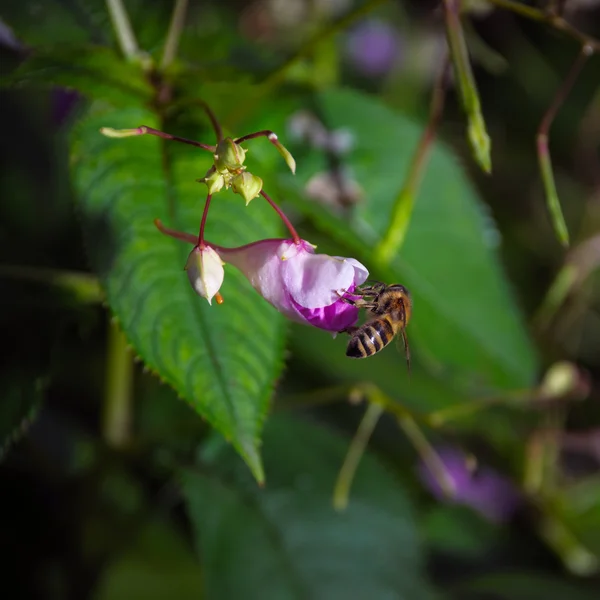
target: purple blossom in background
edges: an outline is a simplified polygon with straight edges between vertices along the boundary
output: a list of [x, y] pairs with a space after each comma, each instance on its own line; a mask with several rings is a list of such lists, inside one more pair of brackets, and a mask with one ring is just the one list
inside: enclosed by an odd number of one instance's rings
[[394, 28], [385, 22], [377, 20], [366, 20], [361, 23], [350, 32], [346, 41], [346, 53], [350, 62], [354, 65], [356, 69], [365, 75], [374, 77], [383, 75], [391, 69], [400, 50], [400, 37]]
[[423, 464], [419, 464], [419, 476], [424, 485], [441, 501], [452, 502], [469, 506], [491, 521], [499, 523], [506, 522], [514, 513], [521, 501], [520, 494], [510, 480], [488, 467], [479, 467], [472, 469], [466, 456], [459, 450], [448, 446], [437, 450], [440, 458], [447, 470], [447, 474], [454, 485], [455, 491], [455, 497], [450, 499], [444, 494], [438, 482], [427, 467]]

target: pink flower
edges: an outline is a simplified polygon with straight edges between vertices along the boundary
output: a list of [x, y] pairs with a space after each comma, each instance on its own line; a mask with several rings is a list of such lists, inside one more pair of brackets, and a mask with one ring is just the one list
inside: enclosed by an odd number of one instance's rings
[[268, 239], [232, 249], [213, 246], [223, 261], [231, 264], [242, 272], [258, 292], [281, 313], [292, 320], [330, 331], [339, 331], [357, 323], [358, 309], [342, 300], [340, 296], [350, 293], [368, 277], [368, 270], [355, 259], [329, 256], [314, 253], [314, 246], [303, 240], [299, 243], [286, 239]]

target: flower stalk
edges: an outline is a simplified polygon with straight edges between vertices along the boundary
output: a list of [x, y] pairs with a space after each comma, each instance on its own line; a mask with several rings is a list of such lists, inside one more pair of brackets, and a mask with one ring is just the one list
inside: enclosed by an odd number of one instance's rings
[[571, 90], [588, 57], [594, 52], [591, 46], [584, 45], [573, 64], [566, 78], [561, 85], [548, 109], [543, 117], [537, 133], [536, 144], [539, 164], [546, 197], [546, 201], [556, 235], [561, 244], [566, 247], [569, 245], [569, 234], [562, 210], [556, 187], [548, 144], [549, 140], [549, 131], [558, 111]]
[[430, 109], [429, 121], [426, 128], [422, 135], [412, 159], [405, 182], [396, 199], [389, 224], [383, 237], [375, 249], [375, 260], [382, 265], [388, 265], [400, 249], [405, 239], [413, 212], [415, 202], [432, 146], [443, 111], [450, 67], [449, 59], [447, 55], [434, 85]]
[[455, 75], [457, 79], [461, 101], [468, 120], [468, 139], [472, 149], [475, 160], [484, 171], [489, 174], [492, 170], [491, 155], [491, 141], [487, 132], [475, 79], [470, 62], [466, 43], [460, 19], [460, 0], [444, 0], [447, 39]]

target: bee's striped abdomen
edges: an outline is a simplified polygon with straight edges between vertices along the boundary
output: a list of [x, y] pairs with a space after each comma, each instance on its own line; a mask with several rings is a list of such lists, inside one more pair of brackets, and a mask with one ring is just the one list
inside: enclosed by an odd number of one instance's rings
[[372, 355], [378, 352], [386, 346], [394, 337], [394, 331], [391, 325], [387, 319], [382, 318], [370, 322], [363, 325], [353, 334], [349, 341], [347, 348], [346, 355], [353, 358], [364, 358]]

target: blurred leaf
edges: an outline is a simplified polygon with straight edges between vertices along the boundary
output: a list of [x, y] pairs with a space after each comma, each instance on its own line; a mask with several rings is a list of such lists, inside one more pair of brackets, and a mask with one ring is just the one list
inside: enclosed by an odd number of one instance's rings
[[585, 586], [553, 577], [545, 573], [526, 573], [513, 572], [509, 573], [487, 574], [455, 587], [451, 596], [457, 600], [479, 600], [483, 598], [491, 600], [547, 600], [551, 599], [590, 600], [597, 598], [597, 594]]
[[291, 417], [275, 417], [270, 420], [265, 431], [264, 454], [268, 485], [261, 491], [247, 476], [229, 451], [218, 453], [210, 468], [219, 471], [220, 477], [190, 470], [184, 472], [184, 489], [203, 561], [207, 598], [283, 599], [302, 598], [335, 600], [339, 598], [388, 598], [417, 600], [432, 597], [422, 575], [422, 556], [407, 495], [399, 483], [370, 454], [364, 456], [356, 474], [348, 509], [340, 514], [332, 509], [332, 491], [348, 442], [322, 428]]
[[[194, 181], [205, 174], [212, 155], [188, 147], [146, 136], [116, 140], [99, 135], [100, 127], [126, 128], [143, 124], [160, 129], [156, 116], [144, 108], [118, 111], [106, 106], [95, 105], [77, 130], [73, 147], [74, 181], [79, 194], [85, 235], [92, 263], [105, 287], [108, 301], [128, 339], [150, 368], [191, 403], [195, 410], [235, 445], [259, 480], [263, 477], [258, 447], [262, 428], [274, 382], [282, 367], [284, 328], [282, 319], [265, 301], [252, 291], [247, 281], [238, 273], [228, 269], [222, 293], [226, 303], [212, 306], [193, 292], [183, 268], [191, 246], [164, 236], [156, 230], [152, 220], [158, 218], [177, 229], [197, 232], [207, 188]], [[207, 227], [209, 239], [226, 246], [236, 246], [253, 240], [276, 236], [278, 220], [265, 203], [246, 209], [240, 199], [224, 192], [213, 201]], [[198, 126], [190, 125], [192, 137]]]
[[166, 598], [174, 598], [178, 600], [198, 600], [203, 597], [202, 590], [202, 580], [200, 564], [175, 530], [157, 517], [145, 525], [132, 541], [129, 548], [106, 568], [100, 580], [94, 600], [130, 600], [134, 598], [144, 598], [144, 600], [162, 600]]
[[43, 48], [36, 51], [10, 75], [2, 80], [3, 85], [20, 86], [35, 84], [41, 84], [45, 86], [58, 86], [72, 88], [91, 98], [100, 98], [111, 102], [116, 106], [138, 104], [143, 101], [149, 101], [152, 95], [152, 88], [139, 67], [131, 63], [126, 63], [115, 51], [98, 46], [77, 46], [73, 45]]
[[447, 553], [455, 557], [460, 556], [466, 558], [477, 559], [482, 557], [500, 541], [502, 529], [486, 520], [470, 508], [459, 506], [435, 504], [427, 514], [424, 524], [427, 546], [435, 550]]
[[600, 476], [588, 476], [572, 484], [563, 485], [554, 492], [548, 503], [548, 512], [544, 514], [543, 531], [547, 540], [559, 554], [570, 570], [577, 574], [587, 575], [598, 572], [600, 565]]
[[2, 374], [0, 388], [3, 392], [0, 402], [0, 460], [4, 457], [10, 446], [23, 436], [40, 409], [42, 398], [42, 381], [30, 375], [14, 372]]
[[5, 0], [2, 5], [2, 20], [12, 29], [14, 34], [20, 41], [33, 46], [43, 46], [47, 44], [55, 44], [57, 40], [67, 43], [106, 43], [109, 38], [109, 20], [105, 0], [45, 0], [41, 2], [34, 0]]
[[[334, 239], [370, 267], [372, 277], [388, 282], [401, 281], [413, 294], [414, 314], [408, 329], [409, 337], [416, 347], [416, 358], [440, 373], [479, 390], [520, 388], [531, 384], [535, 378], [536, 361], [531, 343], [500, 268], [494, 248], [499, 234], [490, 218], [485, 216], [472, 187], [447, 149], [439, 144], [433, 150], [401, 254], [390, 269], [381, 269], [369, 259], [387, 226], [393, 204], [403, 182], [420, 134], [420, 128], [375, 100], [351, 91], [336, 90], [320, 94], [318, 98], [328, 128], [348, 130], [353, 137], [354, 149], [344, 160], [352, 169], [353, 175], [365, 190], [366, 199], [345, 222], [328, 208], [305, 196], [301, 188], [322, 165], [315, 152], [305, 161], [299, 160], [297, 179], [282, 175], [283, 185], [295, 207], [310, 217]], [[405, 378], [400, 368], [398, 378]]]

